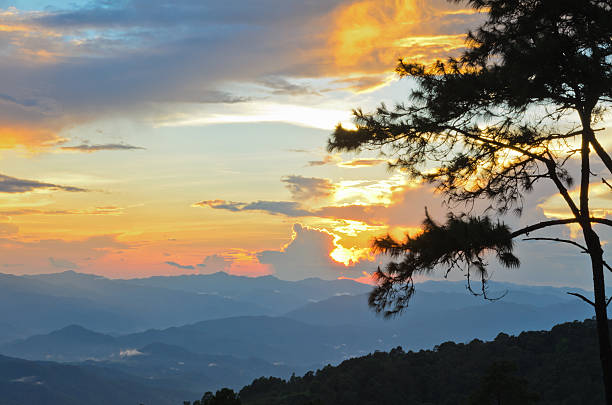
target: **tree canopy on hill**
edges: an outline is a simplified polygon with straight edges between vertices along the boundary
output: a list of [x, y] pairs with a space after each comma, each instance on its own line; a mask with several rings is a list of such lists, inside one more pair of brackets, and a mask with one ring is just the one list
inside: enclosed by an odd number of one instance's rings
[[595, 405], [605, 403], [602, 385], [601, 370], [598, 366], [598, 354], [594, 320], [557, 325], [551, 331], [525, 332], [516, 337], [500, 334], [491, 342], [473, 341], [467, 344], [444, 343], [431, 350], [406, 353], [399, 347], [388, 352], [377, 352], [364, 357], [350, 359], [335, 367], [329, 366], [301, 377], [292, 376], [288, 381], [273, 377], [257, 379], [240, 391], [242, 405], [395, 405], [399, 404], [416, 405], [498, 404], [509, 405], [534, 403], [545, 405]]

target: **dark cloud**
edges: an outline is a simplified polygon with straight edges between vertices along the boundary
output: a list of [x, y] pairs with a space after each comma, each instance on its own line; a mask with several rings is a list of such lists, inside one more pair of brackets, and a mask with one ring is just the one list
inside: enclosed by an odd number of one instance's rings
[[321, 198], [330, 196], [335, 189], [334, 184], [328, 179], [321, 178], [305, 177], [296, 175], [282, 177], [281, 181], [286, 184], [286, 188], [288, 189], [295, 200], [304, 200]]
[[389, 162], [385, 159], [365, 158], [357, 159], [338, 163], [338, 166], [342, 167], [351, 168], [369, 167], [378, 165]]
[[201, 269], [201, 272], [207, 273], [224, 272], [228, 272], [230, 269], [234, 259], [223, 255], [215, 254], [204, 257], [203, 262], [196, 265]]
[[166, 261], [165, 264], [175, 267], [182, 270], [193, 270], [196, 268], [192, 265], [182, 265], [176, 262], [172, 261]]
[[68, 260], [62, 259], [58, 259], [51, 257], [49, 257], [49, 262], [53, 267], [63, 269], [78, 269], [79, 267], [78, 265]]
[[334, 155], [326, 155], [320, 160], [316, 160], [310, 161], [308, 162], [308, 166], [322, 166], [324, 165], [337, 163], [341, 161], [342, 160], [338, 157]]
[[193, 204], [193, 206], [206, 207], [210, 207], [210, 208], [226, 210], [234, 212], [238, 212], [243, 210], [243, 207], [249, 204], [247, 203], [238, 202], [234, 202], [223, 200], [216, 199], [218, 200], [204, 200]]
[[293, 83], [286, 79], [282, 77], [271, 76], [260, 80], [260, 83], [271, 90], [272, 94], [281, 95], [288, 95], [292, 96], [301, 95], [321, 95], [318, 91], [314, 90], [311, 86]]
[[113, 206], [103, 206], [101, 207], [96, 207], [87, 209], [75, 210], [44, 210], [27, 208], [25, 209], [19, 209], [0, 211], [0, 215], [10, 216], [31, 215], [118, 215], [123, 213], [124, 209], [123, 207]]
[[378, 226], [384, 225], [395, 226], [420, 226], [425, 214], [425, 207], [433, 218], [444, 219], [447, 209], [439, 195], [435, 194], [431, 187], [419, 186], [418, 187], [398, 188], [391, 196], [392, 203], [388, 205], [383, 204], [357, 205], [327, 206], [311, 210], [303, 207], [298, 202], [276, 201], [261, 201], [249, 203], [220, 200], [207, 200], [194, 204], [194, 206], [207, 207], [235, 212], [259, 211], [275, 215], [283, 215], [289, 217], [315, 217], [335, 219], [343, 219], [359, 221]]
[[351, 90], [359, 92], [366, 91], [374, 89], [384, 83], [387, 78], [386, 75], [373, 75], [367, 76], [348, 78], [338, 79], [333, 82], [334, 84], [338, 84], [342, 87], [333, 90]]
[[240, 2], [239, 8], [235, 2], [203, 2], [199, 0], [184, 0], [180, 1], [166, 0], [131, 0], [119, 2], [108, 2], [99, 0], [90, 2], [84, 8], [68, 11], [57, 11], [38, 16], [34, 19], [38, 24], [49, 27], [72, 28], [94, 28], [151, 27], [156, 28], [189, 27], [193, 24], [206, 24], [201, 30], [205, 32], [209, 25], [213, 25], [216, 30], [223, 30], [222, 25], [235, 25], [234, 29], [240, 29], [253, 24], [262, 24], [290, 18], [298, 11], [307, 15], [318, 14], [343, 1], [334, 0], [302, 2], [294, 0], [280, 2], [276, 0], [259, 0], [247, 2]]
[[193, 206], [204, 207], [209, 207], [215, 209], [220, 209], [234, 212], [257, 211], [265, 212], [274, 215], [282, 215], [290, 217], [298, 217], [311, 216], [314, 214], [307, 210], [303, 209], [299, 203], [290, 201], [258, 201], [249, 203], [220, 200], [205, 200], [193, 204]]
[[278, 214], [290, 217], [298, 217], [312, 215], [308, 210], [303, 209], [299, 203], [283, 201], [258, 201], [245, 205], [240, 211], [263, 211], [272, 214]]
[[6, 268], [21, 267], [23, 266], [23, 263], [5, 263], [1, 265]]
[[86, 153], [90, 153], [99, 151], [126, 150], [142, 150], [146, 148], [125, 144], [95, 144], [93, 145], [85, 143], [86, 144], [82, 144], [73, 146], [67, 146], [61, 147], [62, 150], [82, 152]]
[[59, 185], [50, 183], [46, 183], [33, 180], [20, 179], [0, 174], [0, 193], [22, 193], [34, 191], [40, 189], [58, 190], [72, 192], [84, 192], [89, 190], [76, 187]]
[[6, 94], [0, 93], [0, 101], [2, 102], [11, 104], [28, 109], [34, 110], [44, 115], [52, 115], [58, 113], [58, 105], [50, 99], [46, 98], [39, 97], [27, 98], [19, 99], [13, 96]]
[[197, 98], [190, 100], [191, 102], [204, 103], [210, 103], [233, 104], [247, 102], [254, 99], [250, 97], [237, 96], [227, 92], [215, 90], [206, 90], [201, 93]]

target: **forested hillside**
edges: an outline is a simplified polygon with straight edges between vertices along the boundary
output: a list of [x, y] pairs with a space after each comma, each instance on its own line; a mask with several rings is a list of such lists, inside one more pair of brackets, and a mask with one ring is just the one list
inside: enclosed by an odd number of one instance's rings
[[467, 344], [444, 343], [431, 350], [407, 352], [397, 348], [388, 353], [378, 352], [362, 357], [348, 360], [336, 367], [329, 366], [286, 381], [276, 378], [259, 378], [239, 392], [243, 405], [283, 405], [328, 404], [332, 405], [459, 404], [498, 404], [497, 398], [501, 399], [501, 404], [553, 404], [592, 405], [604, 403], [601, 371], [599, 364], [594, 320], [566, 323], [554, 327], [551, 331], [525, 332], [516, 337], [501, 334], [492, 342], [475, 340]]

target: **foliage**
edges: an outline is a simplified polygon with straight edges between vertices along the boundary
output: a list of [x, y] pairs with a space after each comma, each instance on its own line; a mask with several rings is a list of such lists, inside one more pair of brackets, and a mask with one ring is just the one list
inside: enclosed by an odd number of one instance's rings
[[[417, 84], [407, 103], [398, 103], [393, 109], [383, 105], [372, 113], [354, 110], [356, 129], [346, 129], [339, 125], [328, 141], [328, 151], [375, 150], [386, 156], [413, 179], [433, 183], [452, 209], [463, 203], [470, 212], [480, 199], [490, 204], [484, 215], [495, 209], [501, 214], [522, 212], [525, 194], [543, 181], [553, 184], [566, 205], [570, 217], [565, 220], [547, 220], [512, 232], [504, 225], [487, 217], [449, 215], [447, 224], [439, 226], [426, 217], [423, 234], [402, 244], [388, 237], [374, 241], [374, 248], [404, 259], [377, 271], [378, 285], [370, 296], [370, 306], [388, 316], [405, 309], [414, 292], [413, 275], [440, 268], [447, 273], [458, 267], [465, 272], [469, 284], [474, 272], [483, 284], [482, 295], [486, 296], [487, 272], [483, 254], [494, 253], [504, 267], [518, 266], [518, 260], [512, 253], [512, 239], [536, 230], [573, 222], [581, 227], [584, 245], [572, 240], [556, 238], [540, 238], [573, 245], [590, 256], [595, 300], [574, 294], [594, 307], [597, 323], [598, 342], [607, 401], [612, 405], [612, 350], [608, 323], [604, 268], [612, 269], [605, 261], [602, 243], [592, 224], [600, 223], [612, 226], [612, 220], [594, 217], [589, 204], [592, 176], [601, 176], [603, 183], [612, 188], [601, 173], [596, 173], [590, 157], [594, 153], [612, 175], [612, 159], [598, 140], [596, 125], [601, 121], [612, 100], [612, 0], [465, 0], [475, 9], [482, 12], [485, 19], [478, 29], [468, 34], [467, 47], [461, 56], [427, 66], [401, 59], [396, 70], [401, 77], [411, 77]], [[569, 192], [573, 183], [571, 164], [579, 174], [578, 199]], [[457, 237], [466, 229], [465, 241]]]
[[[473, 341], [468, 344], [448, 342], [429, 350], [405, 352], [399, 347], [387, 353], [377, 352], [363, 357], [350, 359], [335, 367], [328, 366], [300, 377], [293, 377], [287, 381], [274, 377], [257, 379], [239, 392], [243, 405], [394, 405], [398, 404], [417, 405], [434, 404], [445, 405], [470, 404], [477, 400], [485, 400], [477, 404], [487, 404], [485, 396], [498, 392], [503, 395], [501, 404], [596, 405], [604, 403], [601, 374], [598, 359], [594, 320], [557, 325], [551, 331], [525, 332], [516, 337], [501, 334], [492, 342]], [[534, 392], [540, 397], [536, 402]]]
[[[482, 295], [487, 296], [486, 289], [487, 271], [483, 254], [488, 251], [495, 252], [498, 261], [507, 267], [516, 267], [520, 264], [518, 258], [512, 254], [513, 244], [509, 228], [499, 223], [493, 224], [488, 217], [481, 218], [464, 216], [458, 217], [449, 213], [447, 223], [443, 225], [436, 224], [427, 214], [423, 226], [423, 232], [414, 238], [408, 236], [406, 242], [398, 242], [388, 236], [375, 241], [376, 251], [395, 257], [403, 256], [402, 262], [390, 262], [383, 273], [380, 269], [374, 274], [379, 284], [369, 297], [369, 304], [378, 311], [390, 316], [399, 312], [406, 307], [414, 292], [413, 275], [432, 272], [438, 266], [445, 266], [448, 272], [466, 262], [468, 276], [472, 273], [470, 269], [475, 269], [481, 282]], [[468, 287], [472, 291], [469, 277], [468, 277]]]
[[200, 400], [196, 400], [192, 404], [187, 401], [183, 405], [241, 405], [241, 401], [238, 395], [232, 389], [224, 388], [219, 390], [214, 394], [211, 392], [206, 392]]

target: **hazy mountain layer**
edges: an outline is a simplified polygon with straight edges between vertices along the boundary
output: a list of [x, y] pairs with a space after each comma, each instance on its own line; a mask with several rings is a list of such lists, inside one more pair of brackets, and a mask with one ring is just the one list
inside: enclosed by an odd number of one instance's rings
[[176, 387], [182, 390], [215, 389], [223, 386], [238, 387], [261, 375], [286, 376], [294, 371], [299, 373], [379, 350], [387, 350], [400, 345], [407, 349], [429, 348], [448, 340], [463, 342], [475, 339], [493, 339], [499, 332], [518, 333], [524, 330], [548, 329], [557, 323], [591, 317], [592, 309], [581, 301], [567, 295], [567, 289], [494, 283], [490, 285], [490, 296], [504, 298], [493, 302], [468, 294], [463, 283], [443, 282], [421, 283], [409, 308], [396, 319], [382, 320], [367, 307], [367, 293], [371, 287], [345, 280], [327, 281], [317, 279], [289, 282], [270, 277], [246, 278], [219, 273], [206, 276], [155, 277], [135, 280], [113, 280], [70, 272], [56, 274], [21, 277], [0, 274], [0, 322], [6, 326], [1, 332], [5, 340], [27, 334], [32, 336], [0, 344], [0, 354], [32, 360], [48, 360], [77, 363], [110, 373], [120, 372], [155, 382], [161, 387]]
[[110, 372], [106, 370], [80, 366], [65, 365], [51, 362], [35, 362], [0, 356], [0, 402], [5, 405], [41, 404], [48, 405], [109, 405], [133, 405], [143, 403], [149, 405], [176, 405], [181, 397], [193, 397], [193, 392], [178, 389], [158, 388], [154, 381], [127, 375], [114, 370]]
[[134, 280], [112, 280], [101, 277], [68, 271], [63, 273], [29, 276], [0, 275], [0, 343], [39, 333], [46, 333], [75, 323], [93, 330], [114, 333], [127, 333], [153, 328], [163, 328], [212, 319], [249, 315], [278, 315], [312, 302], [328, 298], [338, 294], [359, 294], [369, 290], [369, 286], [347, 280], [329, 281], [312, 279], [295, 282], [282, 281], [272, 277], [251, 278], [232, 276], [223, 273], [195, 276], [159, 277]]

